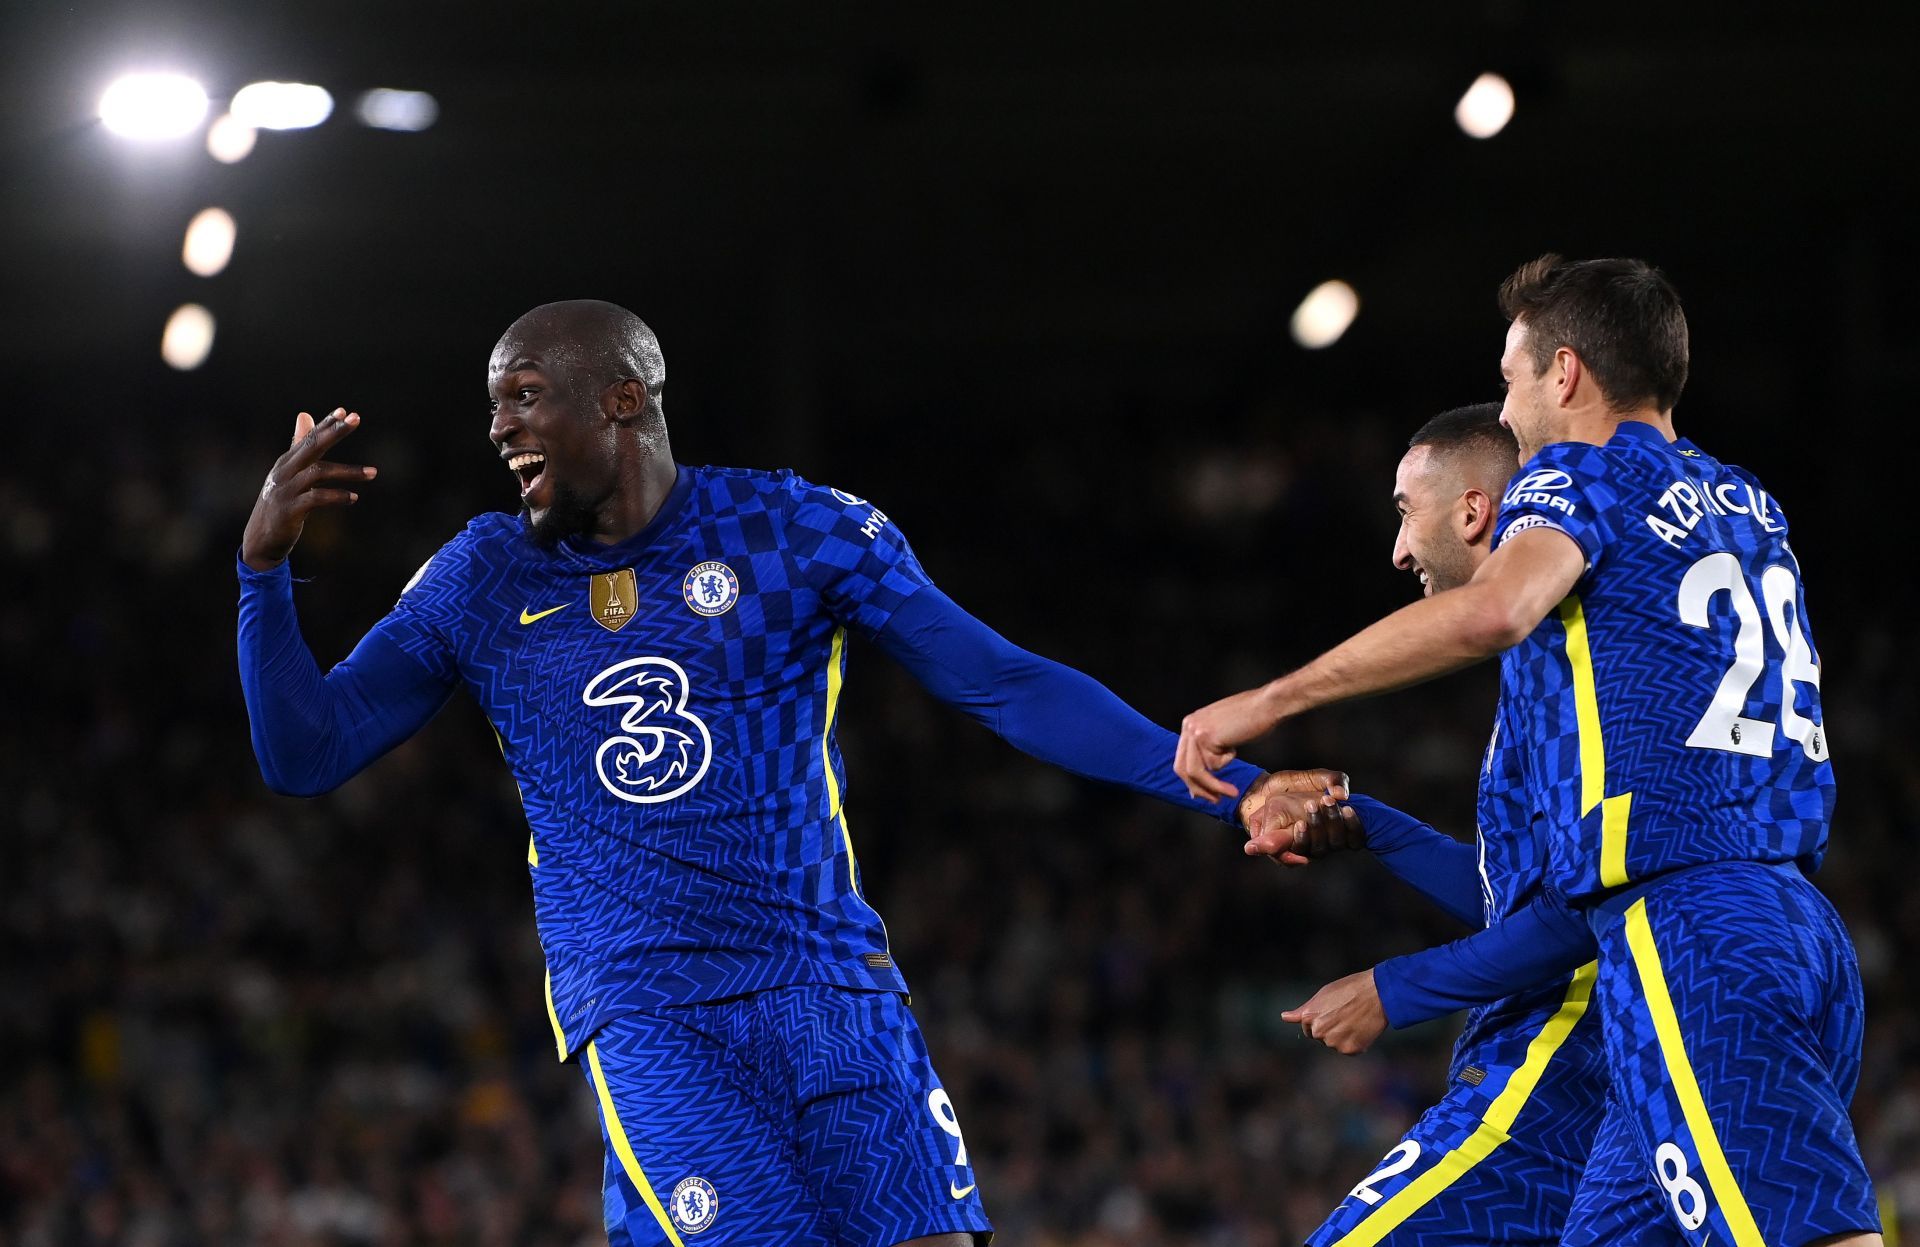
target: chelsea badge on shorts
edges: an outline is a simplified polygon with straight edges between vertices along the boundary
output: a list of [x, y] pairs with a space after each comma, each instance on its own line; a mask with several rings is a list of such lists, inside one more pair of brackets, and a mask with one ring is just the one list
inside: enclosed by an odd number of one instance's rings
[[717, 1214], [718, 1201], [714, 1187], [703, 1178], [692, 1176], [680, 1180], [673, 1189], [670, 1202], [670, 1217], [681, 1232], [690, 1235], [700, 1233], [712, 1225]]
[[690, 609], [703, 616], [710, 617], [721, 615], [732, 609], [739, 596], [739, 582], [733, 570], [723, 562], [709, 561], [697, 565], [688, 572], [683, 582], [683, 598]]

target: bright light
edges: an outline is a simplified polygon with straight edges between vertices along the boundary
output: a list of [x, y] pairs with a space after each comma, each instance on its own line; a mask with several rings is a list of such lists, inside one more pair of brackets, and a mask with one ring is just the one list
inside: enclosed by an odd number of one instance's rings
[[111, 84], [104, 93], [99, 104], [99, 116], [109, 131], [123, 137], [135, 139], [159, 139], [180, 137], [193, 131], [205, 116], [208, 106], [207, 94], [198, 83], [181, 75], [152, 73], [123, 76]]
[[1291, 318], [1291, 333], [1297, 343], [1309, 349], [1321, 349], [1338, 341], [1355, 319], [1359, 308], [1359, 299], [1354, 289], [1344, 281], [1330, 280], [1314, 288], [1300, 304]]
[[229, 114], [217, 118], [209, 128], [207, 136], [207, 149], [216, 160], [231, 164], [245, 158], [254, 148], [258, 132], [253, 127]]
[[236, 236], [236, 225], [231, 215], [222, 209], [210, 206], [194, 216], [187, 229], [182, 252], [183, 262], [189, 271], [201, 277], [211, 277], [222, 271], [230, 260]]
[[370, 127], [405, 132], [423, 131], [431, 126], [438, 117], [438, 105], [433, 96], [425, 92], [381, 88], [368, 91], [361, 96], [356, 105], [356, 113], [362, 123]]
[[1460, 99], [1455, 110], [1456, 122], [1465, 133], [1477, 139], [1489, 138], [1500, 132], [1510, 121], [1515, 111], [1515, 96], [1509, 83], [1499, 75], [1485, 72], [1477, 78]]
[[310, 84], [271, 82], [256, 82], [243, 87], [233, 98], [230, 105], [231, 115], [243, 123], [256, 128], [280, 130], [306, 128], [319, 125], [331, 115], [333, 104], [332, 97], [324, 88]]
[[207, 308], [191, 303], [179, 307], [169, 319], [164, 330], [161, 351], [162, 359], [175, 370], [188, 371], [199, 367], [209, 355], [214, 337], [214, 320]]

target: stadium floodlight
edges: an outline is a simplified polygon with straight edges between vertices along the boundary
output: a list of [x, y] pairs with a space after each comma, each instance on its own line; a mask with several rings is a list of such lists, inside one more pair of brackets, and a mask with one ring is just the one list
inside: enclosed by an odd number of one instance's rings
[[175, 370], [188, 371], [198, 368], [210, 354], [215, 332], [214, 318], [207, 308], [190, 303], [181, 306], [170, 316], [164, 329], [161, 350], [162, 359]]
[[210, 155], [222, 163], [235, 163], [245, 158], [253, 150], [257, 137], [255, 128], [228, 113], [217, 118], [209, 128], [207, 136], [207, 147]]
[[1344, 281], [1330, 280], [1315, 287], [1300, 304], [1291, 317], [1290, 328], [1294, 341], [1308, 349], [1322, 349], [1338, 341], [1357, 316], [1359, 301], [1356, 291]]
[[1511, 85], [1497, 73], [1482, 73], [1471, 85], [1459, 100], [1455, 110], [1455, 119], [1462, 131], [1478, 140], [1495, 136], [1508, 124], [1515, 112], [1515, 98]]
[[249, 84], [236, 93], [230, 104], [230, 114], [243, 123], [258, 129], [288, 130], [318, 126], [332, 114], [333, 98], [323, 87], [309, 84], [263, 81]]
[[209, 207], [196, 214], [187, 228], [182, 251], [183, 263], [188, 270], [201, 277], [212, 277], [222, 271], [230, 260], [236, 236], [236, 225], [232, 216], [220, 207]]
[[363, 93], [356, 103], [356, 113], [360, 121], [368, 127], [405, 132], [416, 132], [428, 129], [438, 119], [438, 103], [428, 92], [379, 88]]
[[176, 138], [190, 133], [200, 124], [208, 109], [208, 98], [202, 85], [182, 75], [165, 73], [142, 73], [123, 76], [110, 84], [100, 99], [99, 115], [107, 130], [122, 137], [141, 140]]

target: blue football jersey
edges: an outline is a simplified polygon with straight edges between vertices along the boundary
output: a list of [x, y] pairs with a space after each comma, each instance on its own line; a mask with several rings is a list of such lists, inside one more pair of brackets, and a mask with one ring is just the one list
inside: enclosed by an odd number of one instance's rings
[[670, 495], [644, 531], [613, 547], [577, 541], [542, 550], [511, 514], [480, 516], [428, 561], [379, 628], [444, 680], [464, 684], [493, 725], [525, 806], [537, 927], [547, 962], [550, 1017], [562, 1057], [579, 1047], [608, 1019], [634, 1009], [709, 1001], [797, 983], [904, 992], [879, 914], [865, 901], [845, 810], [846, 781], [834, 731], [849, 629], [871, 636], [928, 580], [895, 524], [870, 502], [781, 473], [682, 466]]
[[[1494, 727], [1483, 759], [1476, 800], [1476, 842], [1483, 895], [1484, 920], [1488, 927], [1520, 911], [1532, 900], [1546, 879], [1548, 847], [1545, 827], [1529, 787], [1524, 716], [1512, 698], [1503, 694], [1496, 710]], [[1564, 1004], [1570, 979], [1566, 976], [1470, 1010], [1453, 1054], [1451, 1077], [1458, 1080], [1474, 1067], [1522, 1064], [1535, 1037]], [[1566, 1135], [1535, 1140], [1562, 1155], [1582, 1155], [1604, 1097], [1604, 1081], [1590, 1077], [1600, 1058], [1597, 1028], [1582, 1025], [1569, 1033], [1564, 1050], [1534, 1093], [1557, 1108], [1535, 1127], [1546, 1134], [1564, 1130]]]
[[1749, 472], [1721, 464], [1684, 439], [1670, 444], [1651, 424], [1626, 420], [1604, 447], [1574, 442], [1546, 446], [1513, 479], [1498, 514], [1496, 544], [1532, 527], [1555, 527], [1580, 544], [1587, 565], [1573, 592], [1503, 662], [1503, 688], [1522, 718], [1529, 780], [1546, 821], [1551, 878], [1575, 901], [1690, 865], [1727, 861], [1798, 862], [1810, 872], [1824, 853], [1835, 788], [1819, 697], [1820, 668], [1786, 519], [1778, 504]]

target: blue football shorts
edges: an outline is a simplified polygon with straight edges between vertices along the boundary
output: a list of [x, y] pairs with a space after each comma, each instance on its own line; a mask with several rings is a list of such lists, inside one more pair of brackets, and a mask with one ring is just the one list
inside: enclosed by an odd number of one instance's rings
[[929, 1234], [964, 1231], [984, 1245], [992, 1235], [953, 1105], [931, 1066], [925, 1044], [905, 1001], [897, 994], [801, 984], [717, 1002], [633, 1012], [607, 1023], [579, 1056], [595, 1095], [606, 1145], [605, 1220], [611, 1247], [705, 1244], [884, 1247]]
[[[1636, 1170], [1663, 1207], [1681, 1242], [1736, 1247], [1800, 1244], [1830, 1234], [1879, 1230], [1878, 1208], [1847, 1111], [1859, 1079], [1864, 1017], [1862, 985], [1852, 944], [1833, 905], [1792, 864], [1722, 863], [1679, 871], [1611, 897], [1591, 913], [1600, 948], [1597, 999], [1619, 1121], [1610, 1117], [1595, 1148], [1592, 1182], [1630, 1183]], [[1568, 1242], [1616, 1242], [1604, 1221], [1606, 1198], [1584, 1199]]]
[[1350, 1193], [1308, 1240], [1312, 1247], [1485, 1247], [1559, 1243], [1606, 1106], [1605, 1056], [1592, 999], [1597, 967], [1589, 964], [1574, 976], [1558, 1002], [1524, 1013], [1473, 1039], [1455, 1055], [1449, 1091]]

